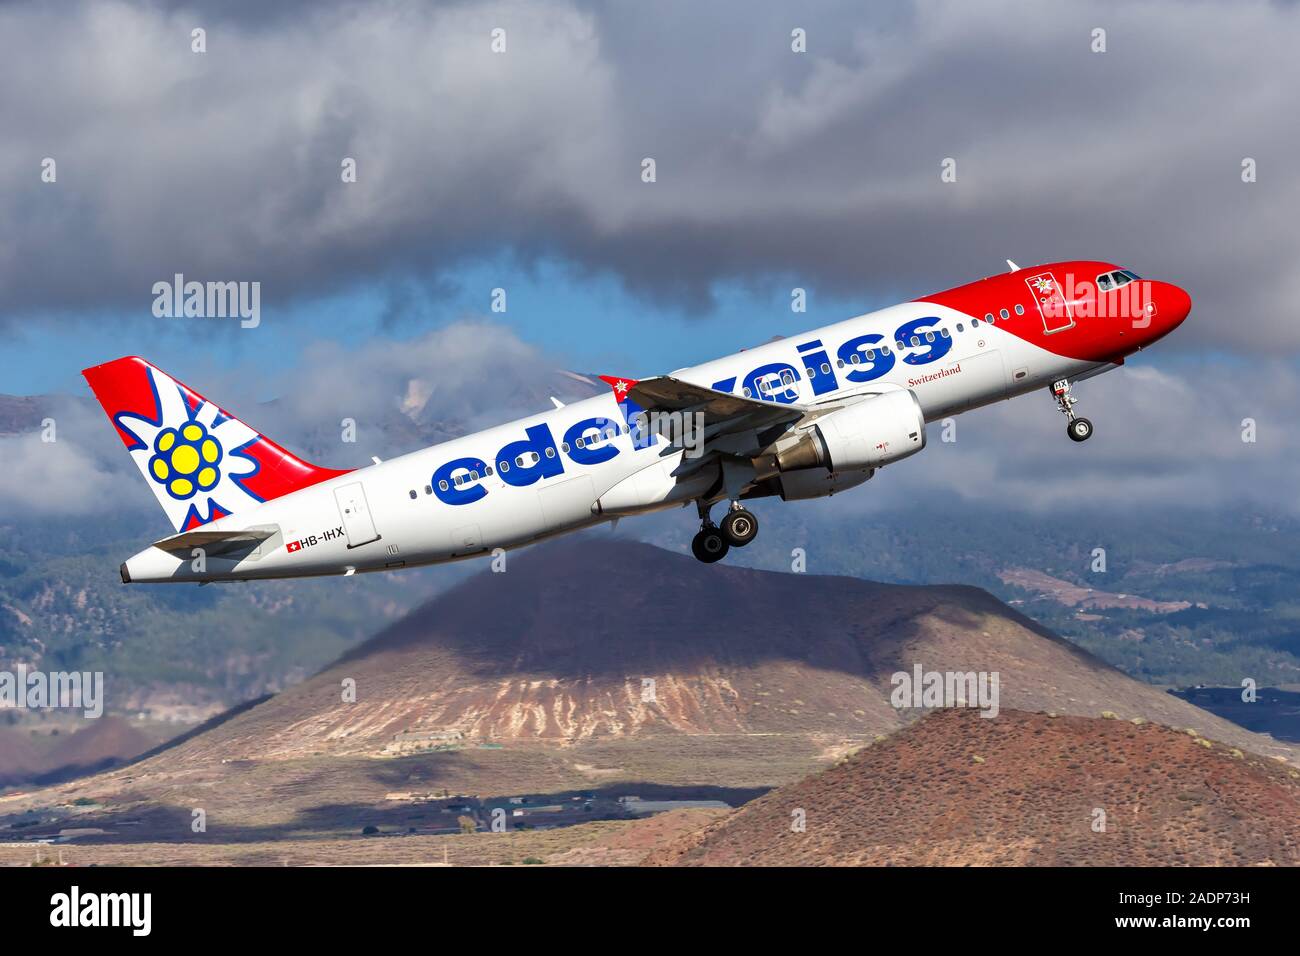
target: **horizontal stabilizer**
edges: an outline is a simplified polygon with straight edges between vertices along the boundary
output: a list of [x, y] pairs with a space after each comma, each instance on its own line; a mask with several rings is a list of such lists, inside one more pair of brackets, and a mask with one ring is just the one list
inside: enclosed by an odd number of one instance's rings
[[256, 529], [220, 531], [216, 530], [198, 530], [180, 533], [155, 542], [153, 546], [169, 553], [189, 556], [193, 549], [220, 550], [227, 546], [244, 544], [255, 546], [276, 535], [277, 529]]

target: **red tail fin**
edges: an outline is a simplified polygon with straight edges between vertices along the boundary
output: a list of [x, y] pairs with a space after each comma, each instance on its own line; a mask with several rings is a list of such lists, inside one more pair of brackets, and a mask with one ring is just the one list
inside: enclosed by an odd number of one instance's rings
[[178, 532], [185, 531], [347, 472], [318, 467], [302, 460], [139, 357], [126, 357], [82, 371], [84, 376]]

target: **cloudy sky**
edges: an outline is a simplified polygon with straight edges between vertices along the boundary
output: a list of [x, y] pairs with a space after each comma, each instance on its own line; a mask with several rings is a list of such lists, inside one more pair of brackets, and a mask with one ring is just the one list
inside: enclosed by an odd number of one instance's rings
[[[1300, 230], [1296, 230], [1300, 8], [1283, 2], [758, 2], [629, 2], [125, 3], [0, 2], [0, 392], [84, 394], [80, 367], [136, 351], [230, 407], [287, 396], [317, 372], [347, 379], [352, 351], [370, 379], [416, 375], [408, 360], [431, 353], [475, 381], [492, 378], [494, 341], [518, 364], [649, 375], [1002, 270], [1007, 257], [1024, 264], [1078, 257], [1108, 259], [1188, 288], [1196, 304], [1190, 320], [1151, 355], [1080, 389], [1098, 436], [1072, 461], [1051, 402], [1028, 399], [971, 417], [972, 436], [911, 473], [966, 488], [970, 478], [1036, 499], [1095, 493], [1107, 476], [1156, 501], [1174, 489], [1183, 500], [1267, 499], [1295, 478]], [[261, 282], [261, 326], [242, 330], [236, 320], [155, 318], [152, 285], [180, 273], [188, 279]], [[808, 315], [789, 312], [793, 286], [808, 290]], [[1244, 417], [1260, 421], [1259, 443], [1239, 441]], [[956, 159], [957, 182], [940, 182], [944, 159]], [[490, 312], [494, 288], [506, 290], [506, 312]], [[793, 30], [805, 31], [807, 52], [792, 51]], [[342, 181], [344, 159], [356, 161], [356, 182]], [[656, 182], [642, 181], [644, 159], [655, 160]], [[505, 52], [493, 52], [493, 30], [504, 31]]]

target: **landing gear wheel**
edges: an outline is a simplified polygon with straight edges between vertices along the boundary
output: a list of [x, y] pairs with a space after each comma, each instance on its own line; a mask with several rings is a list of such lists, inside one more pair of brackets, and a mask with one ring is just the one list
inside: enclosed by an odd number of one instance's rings
[[750, 512], [742, 508], [738, 508], [728, 512], [721, 522], [720, 529], [729, 544], [734, 547], [743, 547], [753, 541], [758, 531], [758, 523], [756, 517]]
[[700, 530], [692, 541], [692, 550], [695, 557], [703, 563], [713, 563], [722, 559], [728, 553], [730, 546], [726, 538], [718, 528], [710, 526]]
[[1082, 442], [1088, 439], [1093, 433], [1093, 425], [1087, 418], [1073, 418], [1067, 425], [1067, 433], [1072, 440], [1076, 442]]

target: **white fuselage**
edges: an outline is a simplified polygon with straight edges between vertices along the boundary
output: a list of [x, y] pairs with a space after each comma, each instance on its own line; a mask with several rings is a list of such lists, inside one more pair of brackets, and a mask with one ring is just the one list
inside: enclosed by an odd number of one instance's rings
[[[200, 572], [187, 560], [152, 547], [127, 562], [132, 581], [183, 581], [275, 578], [360, 572], [444, 562], [518, 546], [627, 514], [689, 503], [717, 483], [702, 476], [668, 496], [655, 491], [687, 453], [658, 436], [638, 444], [612, 391], [332, 478], [204, 526], [212, 530], [257, 528], [274, 532], [259, 547], [234, 559], [208, 555]], [[893, 389], [912, 389], [928, 422], [1037, 389], [1059, 378], [1092, 375], [1113, 365], [1060, 356], [982, 320], [943, 306], [922, 301], [897, 305], [676, 372], [672, 377], [700, 386], [765, 400], [813, 406]], [[647, 468], [657, 468], [654, 481], [642, 481], [647, 499], [615, 513], [595, 507], [600, 498]], [[498, 466], [502, 448], [527, 439], [531, 428], [542, 462], [515, 467], [508, 482]], [[601, 425], [575, 430], [577, 423], [595, 419], [620, 425], [617, 436], [576, 448], [577, 435], [594, 436]], [[477, 478], [457, 486], [446, 464], [463, 460], [481, 460]], [[546, 475], [521, 486], [520, 477], [537, 466]], [[766, 368], [770, 388], [761, 388], [753, 370]], [[899, 329], [924, 318], [926, 322], [907, 331], [899, 351]], [[735, 497], [729, 487], [715, 497]]]

